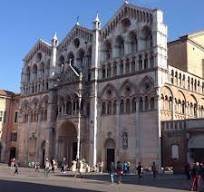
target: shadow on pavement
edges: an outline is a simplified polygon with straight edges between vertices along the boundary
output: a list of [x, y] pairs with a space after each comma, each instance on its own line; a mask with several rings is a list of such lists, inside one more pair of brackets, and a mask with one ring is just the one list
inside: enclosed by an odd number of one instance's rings
[[99, 192], [101, 191], [96, 191], [85, 189], [80, 189], [65, 187], [51, 186], [49, 185], [37, 184], [25, 182], [15, 181], [10, 181], [0, 180], [0, 192], [18, 192], [16, 191], [23, 192]]
[[[134, 175], [128, 175], [122, 177], [122, 183], [125, 184], [137, 185], [144, 186], [154, 187], [170, 189], [185, 190], [189, 190], [191, 185], [191, 181], [187, 181], [183, 175], [158, 175], [156, 179], [153, 178], [152, 175], [145, 175], [140, 179], [138, 179], [138, 177]], [[110, 176], [108, 175], [82, 175], [82, 179], [89, 179], [91, 180], [86, 182], [89, 183], [94, 183], [103, 184], [109, 182], [110, 182]], [[72, 177], [74, 176], [68, 175], [59, 175], [62, 177]], [[115, 176], [115, 182], [117, 182], [117, 176]]]

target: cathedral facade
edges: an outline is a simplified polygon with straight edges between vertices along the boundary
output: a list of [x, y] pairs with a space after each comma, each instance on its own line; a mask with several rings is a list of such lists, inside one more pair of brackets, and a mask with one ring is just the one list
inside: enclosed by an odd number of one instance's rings
[[[140, 161], [147, 167], [154, 161], [161, 166], [162, 152], [161, 139], [164, 132], [165, 121], [183, 120], [203, 116], [202, 96], [204, 91], [202, 79], [202, 74], [197, 75], [196, 69], [185, 61], [180, 59], [176, 60], [175, 55], [181, 46], [175, 42], [167, 44], [167, 28], [163, 20], [163, 14], [161, 10], [140, 7], [125, 2], [116, 12], [112, 18], [102, 28], [98, 14], [93, 22], [93, 28], [89, 29], [76, 24], [63, 40], [59, 42], [56, 34], [50, 43], [40, 39], [28, 53], [24, 59], [21, 82], [21, 93], [18, 130], [18, 158], [21, 163], [25, 163], [29, 161], [39, 161], [43, 163], [46, 157], [60, 160], [65, 156], [70, 166], [73, 159], [85, 159], [91, 166], [102, 160], [108, 168], [111, 161], [128, 161], [135, 164]], [[167, 45], [170, 52], [169, 59], [167, 63]]]

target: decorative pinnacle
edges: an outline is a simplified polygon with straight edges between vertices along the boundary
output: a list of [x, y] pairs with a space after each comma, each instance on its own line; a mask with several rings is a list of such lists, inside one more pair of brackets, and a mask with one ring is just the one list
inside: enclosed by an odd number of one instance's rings
[[98, 11], [95, 19], [95, 22], [100, 22], [99, 16]]
[[79, 21], [79, 17], [78, 15], [76, 25], [79, 26], [80, 25]]
[[125, 0], [124, 3], [127, 4], [129, 3], [128, 0]]
[[53, 40], [57, 40], [58, 38], [57, 37], [57, 33], [55, 31], [53, 38]]

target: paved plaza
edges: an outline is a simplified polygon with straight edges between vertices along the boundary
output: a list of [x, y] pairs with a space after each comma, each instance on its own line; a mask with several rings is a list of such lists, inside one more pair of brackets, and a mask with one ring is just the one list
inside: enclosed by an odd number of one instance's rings
[[134, 192], [162, 192], [189, 191], [190, 186], [190, 182], [185, 180], [185, 177], [181, 175], [160, 175], [157, 179], [153, 179], [151, 175], [146, 175], [140, 180], [138, 180], [137, 176], [133, 175], [124, 176], [122, 184], [111, 184], [109, 180], [109, 176], [106, 174], [90, 174], [82, 175], [82, 178], [74, 178], [73, 174], [69, 173], [64, 174], [58, 173], [52, 174], [48, 177], [44, 176], [43, 170], [40, 170], [40, 173], [35, 173], [33, 169], [23, 168], [19, 168], [19, 175], [15, 175], [11, 172], [10, 168], [5, 165], [0, 165], [0, 191], [3, 192], [66, 192], [89, 192]]

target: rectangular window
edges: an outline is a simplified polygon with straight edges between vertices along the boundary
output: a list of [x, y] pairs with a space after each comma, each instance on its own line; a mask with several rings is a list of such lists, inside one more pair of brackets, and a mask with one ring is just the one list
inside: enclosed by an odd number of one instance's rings
[[8, 112], [4, 111], [4, 116], [3, 120], [4, 118], [4, 123], [6, 123], [7, 113]]
[[16, 133], [11, 133], [11, 140], [12, 142], [16, 142], [17, 140], [17, 133], [15, 132]]
[[175, 160], [179, 159], [179, 146], [175, 144], [171, 146], [171, 158]]
[[14, 121], [16, 124], [18, 121], [18, 112], [15, 112]]
[[0, 122], [4, 121], [3, 120], [3, 111], [0, 111]]

